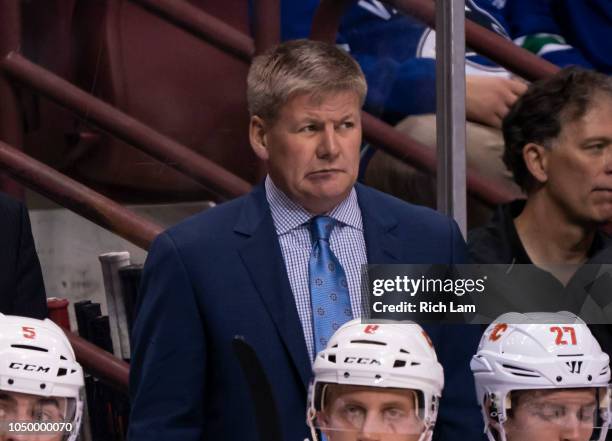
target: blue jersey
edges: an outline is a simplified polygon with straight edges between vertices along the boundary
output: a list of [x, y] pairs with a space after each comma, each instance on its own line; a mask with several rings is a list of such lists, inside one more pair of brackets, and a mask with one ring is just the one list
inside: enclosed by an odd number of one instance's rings
[[508, 0], [504, 11], [510, 24], [510, 31], [518, 44], [559, 66], [576, 65], [596, 69], [607, 74], [612, 74], [612, 53], [610, 49], [610, 40], [612, 36], [612, 0]]
[[[435, 112], [435, 32], [424, 24], [389, 7], [376, 0], [362, 0], [355, 3], [344, 16], [337, 37], [337, 43], [343, 45], [359, 63], [367, 79], [368, 87], [365, 109], [393, 124], [406, 116]], [[284, 0], [281, 5], [282, 25], [283, 40], [308, 37], [313, 16], [319, 0]], [[504, 17], [501, 11], [503, 0], [466, 0], [466, 17], [509, 39]], [[485, 58], [477, 55], [467, 47], [466, 54], [466, 73], [486, 75], [494, 74], [508, 76], [506, 71]]]

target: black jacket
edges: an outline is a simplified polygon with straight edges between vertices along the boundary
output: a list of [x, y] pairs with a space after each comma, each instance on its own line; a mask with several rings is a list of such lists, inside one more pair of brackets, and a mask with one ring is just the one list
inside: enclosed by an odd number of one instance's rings
[[[470, 263], [497, 264], [532, 264], [531, 260], [527, 254], [520, 240], [513, 221], [523, 210], [526, 201], [518, 200], [508, 204], [500, 206], [496, 211], [491, 222], [485, 226], [471, 230], [468, 234], [468, 256]], [[598, 232], [590, 250], [588, 264], [612, 263], [612, 238], [603, 232]]]
[[39, 261], [34, 245], [28, 213], [26, 207], [18, 201], [0, 193], [0, 312], [5, 314], [18, 315], [41, 319], [47, 316], [46, 295]]
[[[532, 263], [520, 240], [513, 221], [524, 208], [525, 201], [515, 201], [509, 204], [499, 207], [490, 223], [483, 227], [476, 228], [468, 233], [468, 256], [470, 263], [489, 264], [504, 264], [508, 266], [503, 271], [504, 275], [508, 275], [508, 282], [502, 281], [501, 285], [508, 285], [505, 293], [503, 286], [500, 291], [504, 300], [499, 299], [500, 308], [504, 308], [504, 312], [511, 312], [512, 296], [516, 294], [518, 285], [523, 297], [521, 305], [528, 303], [534, 307], [533, 311], [567, 310], [578, 313], [585, 301], [583, 287], [596, 277], [598, 265], [592, 264], [612, 264], [612, 238], [603, 232], [597, 233], [589, 254], [588, 267], [581, 266], [566, 287], [551, 274], [533, 265], [524, 265]], [[608, 324], [590, 324], [589, 327], [605, 352], [612, 355], [612, 326]], [[603, 283], [598, 286], [591, 285], [588, 295], [602, 308], [610, 302], [610, 280], [600, 279]], [[612, 433], [606, 439], [612, 439]]]

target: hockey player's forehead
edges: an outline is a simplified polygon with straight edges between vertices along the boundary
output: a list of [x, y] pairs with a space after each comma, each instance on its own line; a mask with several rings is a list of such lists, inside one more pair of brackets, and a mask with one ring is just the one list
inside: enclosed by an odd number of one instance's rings
[[0, 405], [4, 408], [26, 408], [43, 407], [47, 408], [51, 407], [60, 411], [64, 406], [65, 398], [49, 397], [45, 397], [36, 395], [17, 392], [0, 390]]
[[563, 402], [570, 398], [584, 399], [586, 401], [591, 401], [595, 402], [597, 388], [591, 387], [586, 387], [582, 388], [567, 388], [545, 389], [537, 389], [513, 391], [512, 393], [517, 403], [528, 402], [555, 401], [559, 401]]

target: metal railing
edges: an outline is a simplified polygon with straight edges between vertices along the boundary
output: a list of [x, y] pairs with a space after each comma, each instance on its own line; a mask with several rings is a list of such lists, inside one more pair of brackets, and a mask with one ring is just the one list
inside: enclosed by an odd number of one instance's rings
[[105, 383], [112, 386], [122, 393], [127, 393], [129, 380], [129, 364], [121, 360], [110, 353], [101, 349], [88, 341], [71, 332], [65, 332], [75, 352], [78, 361], [86, 371], [91, 373]]
[[[466, 18], [465, 29], [467, 45], [482, 55], [487, 57], [514, 73], [528, 80], [538, 80], [554, 74], [559, 70], [557, 66], [519, 47], [512, 42], [467, 19]], [[321, 0], [312, 24], [311, 38], [335, 43], [336, 36], [342, 17], [347, 10], [356, 0]], [[406, 14], [418, 19], [435, 30], [435, 3], [431, 0], [381, 0], [391, 6]]]
[[141, 247], [147, 249], [155, 237], [162, 231], [162, 227], [137, 215], [130, 210], [46, 165], [30, 157], [16, 148], [0, 141], [0, 165], [16, 180], [104, 228], [114, 232], [120, 236]]
[[158, 160], [190, 177], [222, 198], [231, 198], [239, 196], [249, 191], [251, 187], [249, 183], [192, 150], [157, 132], [143, 123], [84, 91], [43, 68], [31, 62], [17, 52], [9, 52], [0, 63], [0, 69], [12, 78], [61, 105], [79, 114], [86, 116], [89, 122], [150, 155]]
[[[362, 112], [362, 124], [364, 135], [370, 143], [383, 148], [388, 153], [417, 167], [435, 175], [437, 166], [435, 151], [407, 136], [381, 120], [365, 112]], [[497, 204], [515, 199], [521, 196], [507, 187], [498, 185], [490, 179], [484, 177], [478, 173], [468, 169], [466, 175], [468, 188], [473, 195], [490, 204]]]
[[[544, 78], [557, 72], [558, 67], [517, 46], [510, 41], [466, 19], [465, 23], [466, 41], [469, 46], [478, 52], [518, 75], [530, 80], [535, 80]], [[411, 163], [434, 174], [436, 168], [435, 155], [424, 146], [410, 139], [406, 135], [402, 138], [388, 131], [392, 128], [378, 130], [376, 139], [372, 135], [372, 127], [377, 120], [368, 118], [364, 126], [364, 137], [371, 142], [397, 157], [407, 159]], [[315, 14], [311, 29], [311, 38], [334, 43], [342, 17], [348, 8], [354, 4], [355, 0], [322, 0]], [[504, 186], [491, 182], [468, 168], [466, 174], [468, 191], [488, 203], [501, 203], [517, 198], [519, 194]], [[436, 18], [435, 3], [431, 0], [383, 0], [383, 2], [407, 14], [419, 19], [432, 28], [436, 28]]]
[[[494, 61], [514, 73], [530, 81], [541, 79], [554, 74], [559, 70], [557, 66], [519, 47], [512, 42], [467, 19], [465, 25], [466, 43], [478, 53]], [[382, 0], [386, 3], [404, 13], [419, 19], [435, 30], [435, 3], [431, 0]]]
[[152, 13], [220, 49], [248, 63], [255, 53], [255, 44], [251, 37], [235, 29], [221, 20], [182, 0], [131, 0], [135, 3], [139, 4]]
[[[8, 79], [0, 73], [0, 139], [20, 149], [23, 143], [23, 117], [19, 110], [19, 100], [16, 91]], [[0, 56], [17, 49], [21, 46], [21, 35], [20, 2], [16, 0], [0, 0]], [[22, 199], [25, 195], [24, 187], [0, 174], [0, 188], [15, 197]]]
[[[251, 37], [229, 26], [219, 26], [219, 20], [201, 11], [182, 0], [131, 0], [146, 7], [146, 9], [167, 20], [178, 25], [186, 31], [245, 61], [245, 55], [254, 55], [255, 46]], [[395, 156], [428, 172], [435, 173], [435, 156], [431, 155], [430, 149], [396, 130], [391, 126], [363, 111], [363, 133], [366, 140]], [[340, 19], [346, 7], [352, 4], [355, 0], [322, 0], [313, 23], [313, 34], [318, 40], [320, 35], [326, 35], [327, 41], [334, 41]], [[485, 202], [493, 205], [517, 198], [520, 194], [499, 185], [492, 180], [481, 175], [478, 171], [468, 169], [467, 176], [468, 188], [471, 193]], [[268, 22], [260, 23], [259, 26], [280, 26]], [[274, 35], [280, 31], [268, 31]], [[328, 32], [320, 32], [322, 27]]]

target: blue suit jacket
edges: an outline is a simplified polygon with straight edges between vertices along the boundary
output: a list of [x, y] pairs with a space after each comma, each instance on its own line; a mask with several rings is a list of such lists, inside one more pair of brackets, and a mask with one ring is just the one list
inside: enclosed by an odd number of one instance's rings
[[[132, 408], [129, 435], [130, 441], [195, 441], [203, 440], [248, 441], [258, 439], [249, 390], [231, 346], [233, 336], [242, 335], [257, 352], [272, 386], [279, 410], [283, 436], [286, 441], [302, 441], [308, 434], [305, 422], [305, 409], [311, 365], [263, 184], [249, 194], [192, 217], [163, 233], [155, 240], [146, 262], [138, 305], [138, 315], [133, 329], [131, 371], [130, 375]], [[465, 243], [453, 221], [430, 209], [414, 206], [359, 184], [356, 187], [363, 220], [368, 263], [439, 263], [464, 262], [467, 257]], [[434, 332], [434, 338], [442, 338]]]

